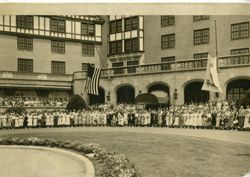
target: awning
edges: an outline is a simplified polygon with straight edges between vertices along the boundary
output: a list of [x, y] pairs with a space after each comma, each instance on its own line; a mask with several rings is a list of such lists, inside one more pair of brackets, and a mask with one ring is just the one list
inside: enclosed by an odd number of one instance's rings
[[145, 105], [152, 104], [167, 104], [168, 102], [168, 98], [166, 97], [158, 97], [153, 94], [149, 93], [145, 93], [138, 95], [135, 99], [135, 103], [138, 104], [147, 104]]

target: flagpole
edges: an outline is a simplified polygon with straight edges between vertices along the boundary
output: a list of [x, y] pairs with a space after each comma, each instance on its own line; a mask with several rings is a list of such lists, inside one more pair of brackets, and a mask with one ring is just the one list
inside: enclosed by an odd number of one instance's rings
[[[216, 59], [218, 55], [217, 39], [217, 29], [216, 20], [214, 21], [215, 23], [215, 47], [216, 47], [215, 49]], [[218, 66], [218, 65], [217, 64], [217, 66]]]

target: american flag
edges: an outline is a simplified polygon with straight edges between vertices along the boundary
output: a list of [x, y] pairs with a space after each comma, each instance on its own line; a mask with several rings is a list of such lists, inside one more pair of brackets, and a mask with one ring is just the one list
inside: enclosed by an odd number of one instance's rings
[[85, 88], [85, 92], [86, 92], [93, 95], [99, 95], [98, 91], [99, 85], [100, 76], [101, 72], [101, 68], [96, 68], [92, 66], [88, 63], [87, 66], [87, 78]]

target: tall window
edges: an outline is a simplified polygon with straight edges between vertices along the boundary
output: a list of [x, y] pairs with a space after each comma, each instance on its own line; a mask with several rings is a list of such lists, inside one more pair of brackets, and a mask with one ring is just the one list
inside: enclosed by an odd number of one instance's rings
[[167, 34], [169, 35], [165, 35], [161, 36], [161, 48], [164, 49], [175, 48], [175, 34]]
[[65, 74], [65, 62], [57, 61], [51, 61], [51, 73], [58, 74]]
[[[236, 64], [248, 64], [250, 63], [249, 56], [247, 55], [243, 56], [245, 55], [241, 56], [235, 56], [231, 57], [229, 62], [230, 62], [231, 65]], [[235, 55], [248, 54], [249, 52], [249, 48], [242, 48], [238, 49], [232, 49], [231, 51], [231, 55]]]
[[193, 21], [197, 21], [208, 20], [209, 18], [209, 16], [207, 15], [200, 15], [196, 16], [193, 16]]
[[33, 61], [32, 59], [28, 59], [18, 58], [18, 71], [23, 72], [33, 72]]
[[205, 28], [207, 29], [194, 30], [194, 40], [193, 38], [194, 42], [194, 45], [196, 45], [209, 44], [209, 28]]
[[17, 46], [18, 50], [23, 50], [32, 51], [33, 49], [33, 40], [32, 38], [24, 37], [17, 37]]
[[245, 23], [232, 24], [231, 27], [231, 40], [236, 40], [249, 38], [249, 22], [243, 22]]
[[137, 16], [135, 17], [130, 17], [125, 19], [125, 31], [136, 30], [138, 29], [138, 17]]
[[33, 16], [17, 16], [16, 20], [16, 24], [17, 28], [32, 29], [33, 29]]
[[51, 30], [52, 32], [65, 33], [65, 20], [63, 19], [55, 18], [51, 18], [50, 25], [51, 26]]
[[93, 24], [86, 23], [82, 23], [81, 26], [81, 34], [84, 35], [91, 36], [95, 36], [95, 25]]
[[109, 52], [112, 56], [114, 54], [118, 54], [122, 53], [122, 41], [113, 41], [115, 42], [110, 42], [110, 50]]
[[53, 53], [64, 54], [65, 52], [65, 42], [63, 41], [51, 41], [51, 52]]
[[126, 39], [125, 42], [125, 52], [134, 52], [139, 51], [139, 44], [138, 40], [139, 42], [138, 38], [134, 38], [130, 39]]
[[110, 24], [110, 34], [119, 33], [122, 31], [122, 20], [114, 20], [116, 21], [111, 21]]
[[87, 56], [94, 56], [95, 55], [95, 51], [94, 44], [82, 44], [82, 55]]
[[161, 27], [171, 26], [175, 25], [175, 16], [161, 16]]

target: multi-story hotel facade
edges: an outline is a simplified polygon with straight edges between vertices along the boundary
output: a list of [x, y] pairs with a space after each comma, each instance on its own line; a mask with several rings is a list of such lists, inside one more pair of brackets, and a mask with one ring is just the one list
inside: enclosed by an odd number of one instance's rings
[[[172, 16], [137, 16], [0, 16], [0, 36], [1, 40], [0, 49], [0, 67], [1, 73], [0, 77], [2, 94], [30, 94], [48, 96], [68, 96], [73, 93], [81, 95], [89, 104], [110, 102], [114, 104], [119, 103], [134, 103], [136, 96], [142, 93], [156, 93], [165, 98], [172, 104], [179, 104], [212, 100], [217, 99], [226, 99], [232, 101], [236, 101], [240, 99], [246, 90], [250, 88], [250, 68], [249, 49], [250, 45], [249, 32], [249, 26], [250, 16]], [[219, 81], [224, 93], [216, 94], [201, 90], [205, 74], [208, 55], [218, 57]], [[100, 82], [100, 96], [87, 95], [84, 91], [86, 77], [86, 63], [90, 63], [103, 68], [102, 76]]]

